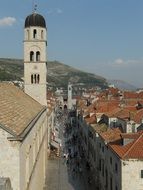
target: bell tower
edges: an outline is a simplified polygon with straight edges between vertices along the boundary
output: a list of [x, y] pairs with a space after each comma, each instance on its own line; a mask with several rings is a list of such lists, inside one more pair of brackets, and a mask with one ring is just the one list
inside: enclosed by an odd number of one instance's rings
[[70, 82], [68, 85], [68, 109], [71, 109], [72, 107], [72, 84]]
[[34, 99], [43, 105], [47, 105], [47, 100], [46, 96], [47, 92], [46, 87], [47, 65], [46, 67], [47, 59], [47, 33], [46, 24], [45, 20], [43, 16], [35, 12], [30, 15], [26, 17], [25, 21], [24, 34], [24, 91]]

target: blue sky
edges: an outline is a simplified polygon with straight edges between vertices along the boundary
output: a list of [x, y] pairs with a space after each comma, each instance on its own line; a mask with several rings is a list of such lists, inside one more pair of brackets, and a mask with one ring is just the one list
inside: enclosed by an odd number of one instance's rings
[[[143, 0], [35, 0], [35, 2], [38, 5], [37, 12], [44, 16], [47, 24], [48, 34], [48, 47], [47, 51], [48, 55], [48, 60], [57, 60], [73, 67], [100, 75], [108, 79], [121, 79], [139, 87], [143, 87], [143, 10]], [[32, 5], [34, 0], [1, 0], [0, 13], [0, 57], [13, 58], [23, 58], [23, 35], [25, 17], [32, 13]]]

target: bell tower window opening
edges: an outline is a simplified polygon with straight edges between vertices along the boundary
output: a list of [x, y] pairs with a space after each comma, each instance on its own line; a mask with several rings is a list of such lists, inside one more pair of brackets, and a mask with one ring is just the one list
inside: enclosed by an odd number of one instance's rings
[[32, 50], [30, 53], [30, 61], [34, 61], [34, 52]]
[[41, 34], [41, 39], [45, 38], [44, 37], [44, 33], [42, 29]]
[[33, 38], [36, 39], [37, 39], [37, 30], [35, 28], [33, 31]]
[[31, 84], [33, 84], [33, 75], [31, 75]]
[[40, 80], [40, 75], [38, 74], [32, 74], [31, 77], [31, 84], [39, 84]]
[[34, 74], [34, 82], [36, 85], [36, 74]]
[[37, 78], [37, 83], [39, 84], [40, 79], [40, 75], [38, 73]]
[[27, 30], [27, 38], [29, 41], [29, 30]]
[[40, 52], [38, 50], [36, 53], [36, 61], [40, 61]]

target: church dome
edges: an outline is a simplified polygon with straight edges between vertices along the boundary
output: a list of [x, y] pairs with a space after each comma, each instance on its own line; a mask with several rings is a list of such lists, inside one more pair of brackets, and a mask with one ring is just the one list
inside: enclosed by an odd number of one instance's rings
[[35, 26], [42, 27], [46, 28], [46, 23], [44, 17], [42, 15], [35, 13], [32, 14], [26, 17], [25, 22], [25, 28], [32, 26]]

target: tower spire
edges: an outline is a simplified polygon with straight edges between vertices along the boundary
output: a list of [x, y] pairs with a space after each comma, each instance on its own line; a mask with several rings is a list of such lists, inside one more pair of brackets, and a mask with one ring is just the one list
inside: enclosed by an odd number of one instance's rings
[[37, 4], [34, 4], [34, 13], [36, 13], [37, 9]]
[[33, 0], [32, 7], [33, 12], [36, 13], [37, 9], [37, 3], [36, 5], [35, 0]]

